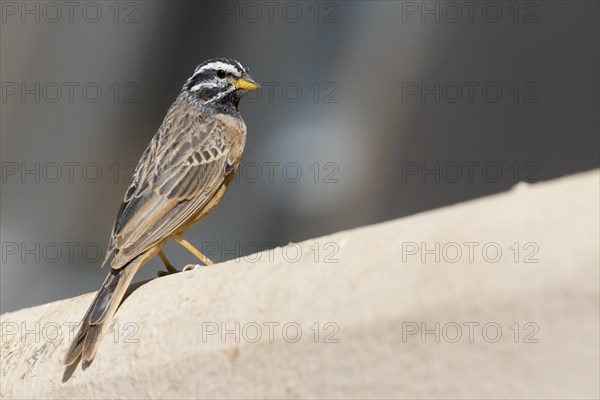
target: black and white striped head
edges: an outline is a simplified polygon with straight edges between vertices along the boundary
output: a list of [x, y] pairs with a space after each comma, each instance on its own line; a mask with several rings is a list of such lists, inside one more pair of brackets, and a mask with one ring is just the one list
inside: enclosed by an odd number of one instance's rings
[[260, 87], [249, 74], [249, 70], [238, 61], [230, 59], [219, 58], [206, 61], [197, 66], [192, 76], [186, 82], [183, 88], [184, 94], [193, 101], [203, 105], [212, 105], [218, 109], [223, 108], [228, 109], [233, 106], [237, 110], [241, 97], [248, 91], [256, 89]]

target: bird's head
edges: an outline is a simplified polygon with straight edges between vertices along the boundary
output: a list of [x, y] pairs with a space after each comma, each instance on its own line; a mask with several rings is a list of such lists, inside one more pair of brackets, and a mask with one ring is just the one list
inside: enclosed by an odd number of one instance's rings
[[193, 74], [186, 82], [182, 90], [185, 96], [195, 102], [203, 106], [212, 106], [218, 109], [223, 108], [226, 110], [230, 108], [237, 110], [241, 97], [250, 90], [258, 89], [261, 86], [250, 76], [248, 68], [244, 66], [238, 61], [230, 59], [219, 58], [206, 61], [197, 66]]

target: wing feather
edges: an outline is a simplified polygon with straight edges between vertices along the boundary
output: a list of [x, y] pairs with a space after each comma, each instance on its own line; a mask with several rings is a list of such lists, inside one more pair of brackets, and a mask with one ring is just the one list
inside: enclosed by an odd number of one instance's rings
[[[175, 232], [198, 214], [219, 190], [229, 169], [226, 139], [222, 133], [226, 126], [217, 118], [209, 118], [202, 123], [184, 117], [176, 131], [171, 123], [160, 130], [146, 149], [137, 167], [131, 184], [120, 207], [111, 238], [107, 258], [114, 254], [111, 267], [118, 269], [140, 254]], [[167, 134], [173, 135], [177, 134], [168, 139]]]

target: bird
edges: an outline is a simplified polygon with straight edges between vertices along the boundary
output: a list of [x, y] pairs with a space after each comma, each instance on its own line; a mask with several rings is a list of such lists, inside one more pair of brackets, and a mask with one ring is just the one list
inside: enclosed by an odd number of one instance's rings
[[136, 272], [157, 254], [167, 269], [166, 274], [178, 272], [168, 260], [162, 249], [169, 239], [173, 239], [192, 253], [206, 266], [214, 263], [182, 236], [184, 232], [207, 216], [221, 200], [239, 167], [245, 145], [247, 129], [239, 111], [239, 103], [244, 94], [261, 87], [250, 75], [249, 69], [236, 60], [224, 58], [215, 58], [199, 64], [190, 78], [185, 81], [180, 93], [170, 107], [161, 125], [140, 158], [117, 214], [102, 267], [110, 260], [111, 269], [85, 314], [64, 359], [64, 365], [73, 365], [79, 358], [86, 363], [91, 363], [118, 307]]

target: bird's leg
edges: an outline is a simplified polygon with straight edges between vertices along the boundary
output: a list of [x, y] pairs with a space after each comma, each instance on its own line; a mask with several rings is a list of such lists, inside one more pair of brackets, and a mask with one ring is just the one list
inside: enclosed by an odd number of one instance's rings
[[174, 238], [176, 241], [197, 257], [203, 264], [207, 266], [215, 264], [210, 260], [210, 259], [197, 249], [190, 243], [185, 239], [184, 239], [182, 235], [175, 235]]
[[158, 271], [158, 275], [159, 277], [179, 272], [170, 262], [167, 258], [165, 254], [161, 249], [158, 254], [161, 259], [167, 270], [168, 271]]

